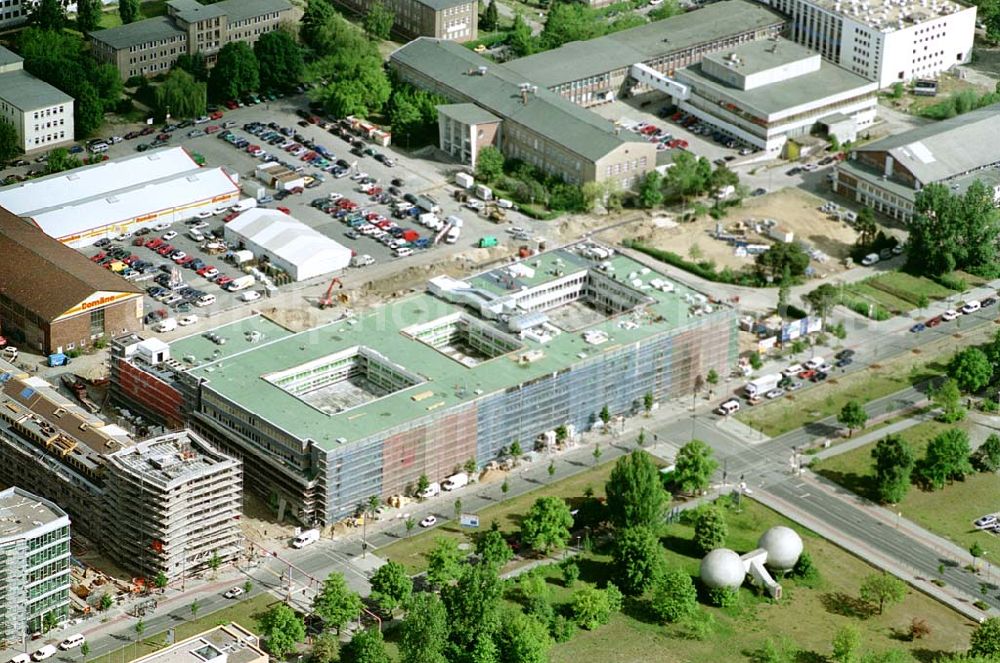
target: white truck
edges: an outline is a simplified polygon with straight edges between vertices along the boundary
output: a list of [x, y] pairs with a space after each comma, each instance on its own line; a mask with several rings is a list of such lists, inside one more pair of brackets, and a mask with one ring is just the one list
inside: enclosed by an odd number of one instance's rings
[[241, 200], [231, 207], [231, 211], [242, 213], [250, 209], [257, 207], [258, 203], [257, 198], [246, 198]]
[[291, 545], [293, 548], [300, 549], [318, 541], [320, 537], [320, 531], [317, 529], [310, 529], [301, 532], [293, 538]]
[[436, 482], [432, 482], [424, 490], [419, 493], [419, 497], [425, 499], [435, 497], [441, 493], [441, 488], [440, 484]]
[[480, 184], [475, 186], [475, 194], [477, 198], [484, 201], [488, 201], [492, 200], [492, 190], [488, 187], [484, 185]]
[[448, 477], [442, 484], [442, 488], [446, 491], [452, 491], [465, 486], [469, 484], [469, 476], [465, 472], [461, 472]]
[[232, 292], [242, 290], [251, 286], [255, 283], [255, 279], [253, 275], [247, 275], [241, 276], [226, 284], [225, 289]]
[[782, 378], [782, 374], [769, 374], [761, 377], [749, 382], [745, 385], [744, 390], [747, 396], [752, 399], [761, 397], [769, 391], [777, 387]]
[[351, 258], [351, 266], [356, 267], [361, 267], [373, 264], [375, 261], [373, 257], [368, 254], [363, 254], [359, 255], [356, 255]]
[[462, 172], [457, 172], [455, 175], [455, 183], [464, 190], [472, 189], [474, 185], [474, 177], [468, 173]]

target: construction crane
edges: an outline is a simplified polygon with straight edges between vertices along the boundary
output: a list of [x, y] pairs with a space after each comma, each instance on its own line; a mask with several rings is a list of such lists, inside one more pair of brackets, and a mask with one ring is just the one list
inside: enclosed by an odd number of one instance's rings
[[[319, 302], [319, 309], [326, 309], [334, 306], [333, 295], [334, 286], [338, 285], [340, 289], [343, 289], [343, 283], [339, 277], [334, 277], [331, 281], [324, 295]], [[340, 294], [338, 300], [342, 303], [346, 303], [347, 299], [347, 294]]]

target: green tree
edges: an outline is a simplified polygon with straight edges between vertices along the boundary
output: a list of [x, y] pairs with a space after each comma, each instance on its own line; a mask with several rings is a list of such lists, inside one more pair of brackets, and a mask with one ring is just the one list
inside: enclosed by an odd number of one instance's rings
[[416, 522], [414, 518], [410, 517], [405, 520], [404, 524], [407, 534], [407, 538], [409, 536], [416, 525]]
[[523, 450], [519, 441], [520, 440], [514, 440], [510, 446], [509, 453], [516, 463], [523, 454]]
[[720, 378], [719, 374], [714, 368], [710, 368], [706, 376], [706, 381], [710, 386], [710, 393], [713, 392], [715, 387], [719, 384]]
[[961, 402], [961, 392], [955, 380], [948, 378], [938, 388], [933, 391], [932, 398], [935, 404], [941, 411], [938, 419], [946, 423], [955, 423], [963, 419], [966, 412]]
[[171, 70], [164, 81], [155, 89], [155, 106], [158, 117], [166, 118], [168, 114], [174, 117], [187, 118], [196, 118], [205, 114], [207, 106], [207, 88], [205, 83], [199, 83], [189, 72], [176, 68]]
[[916, 195], [914, 215], [909, 225], [909, 236], [906, 246], [908, 259], [907, 268], [918, 274], [934, 276], [961, 269], [977, 274], [987, 275], [995, 269], [997, 249], [995, 239], [1000, 229], [1000, 219], [992, 201], [992, 191], [978, 180], [967, 188], [964, 194], [952, 194], [948, 187], [942, 184], [928, 184]]
[[65, 148], [56, 148], [50, 151], [45, 167], [46, 174], [53, 174], [80, 167], [82, 163], [79, 158], [72, 154]]
[[65, 9], [60, 0], [37, 0], [31, 8], [29, 16], [29, 22], [34, 25], [44, 30], [59, 31], [66, 25], [66, 14]]
[[600, 459], [603, 454], [600, 444], [596, 444], [592, 452], [592, 456], [594, 459], [595, 465], [599, 463]]
[[861, 403], [855, 400], [851, 400], [846, 403], [838, 414], [838, 422], [848, 428], [850, 437], [855, 430], [863, 429], [868, 419], [868, 415]]
[[395, 19], [395, 13], [380, 2], [375, 2], [369, 8], [363, 22], [364, 29], [367, 35], [372, 39], [385, 40], [389, 38]]
[[971, 451], [968, 436], [962, 429], [950, 429], [942, 432], [932, 439], [925, 450], [925, 455], [919, 465], [919, 476], [926, 484], [935, 489], [940, 489], [947, 483], [954, 480], [961, 480], [973, 471], [969, 459]]
[[861, 653], [862, 639], [861, 634], [857, 627], [852, 624], [846, 624], [836, 631], [832, 644], [833, 653], [831, 659], [836, 663], [858, 663]]
[[635, 526], [616, 531], [612, 555], [613, 567], [616, 573], [617, 584], [626, 595], [641, 596], [652, 584], [663, 569], [663, 551], [658, 539], [651, 528], [644, 526]]
[[464, 565], [457, 584], [445, 586], [440, 593], [448, 614], [450, 629], [450, 641], [458, 652], [470, 652], [486, 646], [485, 641], [492, 641], [499, 627], [500, 620], [499, 611], [503, 593], [503, 585], [497, 574], [496, 568], [486, 565]]
[[85, 35], [99, 28], [103, 15], [102, 4], [101, 0], [77, 0], [77, 28]]
[[413, 595], [407, 605], [407, 613], [401, 624], [399, 645], [402, 663], [447, 663], [444, 654], [449, 632], [447, 611], [439, 596], [432, 592], [421, 592]]
[[996, 472], [1000, 467], [1000, 436], [992, 432], [980, 447], [972, 454], [971, 463], [976, 470], [982, 472]]
[[281, 29], [263, 34], [253, 46], [253, 50], [258, 66], [260, 87], [267, 90], [278, 90], [287, 89], [300, 82], [304, 78], [305, 66], [301, 49], [290, 34]]
[[260, 84], [260, 75], [259, 66], [253, 50], [249, 44], [239, 41], [231, 41], [223, 46], [218, 55], [216, 63], [210, 74], [208, 86], [213, 98], [221, 100], [237, 98], [244, 94], [257, 89]]
[[911, 446], [907, 443], [897, 434], [890, 434], [877, 442], [871, 453], [874, 462], [875, 488], [879, 501], [883, 503], [899, 503], [905, 496], [910, 484], [912, 471], [915, 465], [915, 457]]
[[516, 57], [523, 57], [531, 54], [536, 51], [536, 44], [531, 28], [528, 24], [519, 10], [515, 15], [511, 29], [508, 34], [508, 45]]
[[666, 502], [666, 495], [663, 489], [659, 471], [648, 452], [637, 450], [618, 459], [605, 486], [609, 519], [617, 528], [626, 528], [638, 526], [654, 527], [661, 522]]
[[0, 164], [13, 160], [21, 153], [21, 149], [16, 128], [6, 120], [0, 119]]
[[708, 190], [713, 196], [717, 195], [725, 189], [731, 186], [735, 189], [740, 183], [738, 174], [731, 170], [724, 164], [716, 167], [712, 172], [708, 180], [707, 185]]
[[722, 511], [714, 505], [707, 505], [700, 508], [696, 517], [694, 527], [694, 543], [703, 553], [707, 553], [714, 549], [721, 547], [725, 542], [728, 535], [728, 528]]
[[192, 617], [192, 618], [196, 618], [198, 613], [200, 609], [200, 604], [197, 600], [193, 600], [189, 607]]
[[372, 576], [370, 580], [372, 592], [371, 597], [379, 606], [383, 612], [391, 614], [396, 607], [405, 604], [413, 591], [413, 582], [406, 570], [401, 564], [390, 560], [380, 567]]
[[757, 255], [755, 259], [755, 267], [760, 278], [769, 277], [775, 281], [780, 281], [787, 270], [788, 274], [793, 278], [803, 276], [811, 258], [799, 244], [779, 242], [771, 245], [768, 250]]
[[663, 187], [662, 177], [659, 172], [654, 170], [646, 174], [643, 178], [639, 188], [639, 198], [641, 206], [648, 209], [658, 207], [663, 203], [664, 197], [662, 189]]
[[655, 403], [654, 396], [652, 392], [646, 392], [643, 397], [643, 407], [645, 412], [648, 416], [651, 412]]
[[523, 519], [521, 525], [521, 540], [527, 546], [543, 555], [547, 555], [553, 550], [565, 547], [570, 538], [570, 530], [573, 524], [573, 517], [568, 506], [561, 498], [546, 496], [537, 499]]
[[213, 550], [211, 556], [208, 561], [208, 566], [212, 573], [214, 578], [217, 574], [218, 570], [221, 567], [222, 561], [221, 557], [219, 555], [217, 550]]
[[[607, 624], [615, 610], [613, 605], [612, 598], [607, 589], [603, 590], [593, 587], [586, 587], [574, 592], [571, 602], [572, 612], [577, 625], [586, 630], [592, 630], [602, 625]], [[609, 588], [614, 586], [609, 584]]]
[[691, 440], [678, 451], [675, 460], [675, 469], [673, 473], [673, 482], [677, 489], [684, 493], [693, 494], [705, 489], [718, 466], [717, 462], [713, 457], [713, 451], [708, 445], [699, 440]]
[[480, 28], [482, 31], [489, 32], [496, 30], [499, 25], [499, 12], [496, 4], [496, 0], [490, 0], [486, 7], [482, 16], [480, 19]]
[[902, 98], [905, 92], [905, 88], [902, 82], [895, 82], [891, 87], [891, 97], [897, 100]]
[[174, 68], [184, 70], [200, 82], [207, 83], [209, 75], [204, 56], [199, 52], [192, 54], [185, 53], [180, 55], [174, 63]]
[[161, 569], [156, 575], [153, 582], [154, 586], [158, 589], [162, 590], [166, 587], [168, 583], [168, 579], [165, 573]]
[[300, 23], [299, 35], [303, 43], [321, 55], [325, 54], [322, 50], [321, 32], [327, 27], [329, 21], [335, 18], [335, 11], [327, 0], [308, 0], [303, 16]]
[[975, 393], [986, 387], [992, 379], [993, 368], [986, 354], [977, 347], [969, 347], [957, 352], [949, 362], [947, 371], [949, 376], [954, 380], [961, 391]]
[[540, 35], [540, 40], [545, 49], [553, 49], [570, 42], [577, 41], [585, 41], [601, 35], [603, 31], [602, 23], [596, 16], [594, 10], [587, 5], [580, 3], [558, 3], [551, 7]]
[[1000, 364], [1000, 330], [998, 330], [987, 344], [981, 347], [991, 364], [995, 366]]
[[571, 559], [569, 559], [560, 564], [560, 567], [564, 585], [564, 587], [571, 588], [579, 578], [580, 572], [579, 566]]
[[611, 414], [609, 408], [606, 403], [602, 408], [599, 413], [599, 417], [606, 430], [611, 418]]
[[393, 663], [386, 650], [383, 635], [379, 629], [368, 629], [355, 632], [351, 639], [341, 650], [340, 663]]
[[346, 623], [359, 616], [362, 606], [361, 597], [355, 592], [351, 591], [347, 585], [343, 574], [336, 572], [331, 572], [324, 581], [322, 588], [313, 600], [313, 612], [324, 620], [327, 626], [336, 628], [339, 635], [340, 630]]
[[423, 122], [420, 110], [411, 95], [400, 93], [395, 90], [390, 98], [389, 111], [389, 119], [394, 135], [401, 137], [408, 147], [414, 139], [415, 135], [419, 134]]
[[485, 146], [479, 152], [476, 161], [476, 178], [484, 182], [489, 183], [497, 181], [503, 174], [504, 158], [501, 152], [497, 148], [490, 146]]
[[547, 472], [550, 478], [553, 477], [556, 471], [556, 467], [554, 463], [554, 460], [550, 460], [550, 462], [548, 466], [547, 467]]
[[871, 207], [865, 206], [859, 212], [855, 224], [855, 229], [858, 234], [857, 245], [861, 247], [869, 247], [873, 245], [876, 239], [878, 232], [878, 227], [875, 220], [874, 211]]
[[123, 24], [130, 24], [140, 19], [140, 13], [139, 0], [119, 0], [119, 15]]
[[339, 657], [340, 641], [338, 637], [331, 633], [327, 632], [323, 632], [314, 639], [310, 659], [312, 663], [337, 663]]
[[352, 115], [363, 117], [379, 112], [390, 98], [392, 90], [376, 43], [367, 39], [362, 32], [337, 14], [326, 21], [319, 31], [316, 50], [323, 55], [307, 67], [306, 79], [315, 84], [309, 95], [313, 101], [321, 104], [328, 113], [338, 117]]
[[495, 639], [501, 663], [549, 663], [548, 652], [552, 644], [547, 625], [542, 623], [536, 618], [517, 610], [509, 608], [501, 613], [500, 626]]
[[90, 83], [85, 81], [78, 85], [76, 90], [74, 115], [75, 131], [77, 137], [86, 137], [91, 135], [102, 125], [104, 117], [104, 106], [98, 90]]
[[88, 657], [91, 652], [91, 649], [88, 641], [84, 641], [81, 647], [81, 654], [85, 663], [86, 663]]
[[680, 621], [694, 613], [697, 608], [697, 590], [691, 576], [687, 573], [680, 569], [671, 569], [659, 575], [653, 585], [650, 606], [654, 613], [662, 622], [671, 623]]
[[987, 658], [993, 660], [1000, 656], [1000, 618], [996, 617], [990, 617], [981, 621], [971, 635], [970, 640], [970, 646], [969, 655], [976, 656]]
[[435, 541], [435, 547], [427, 554], [428, 562], [427, 579], [434, 586], [441, 587], [458, 577], [462, 569], [463, 554], [458, 547], [456, 539], [448, 537], [438, 537]]
[[305, 627], [303, 622], [290, 607], [284, 604], [278, 604], [269, 609], [260, 620], [261, 633], [271, 654], [280, 660], [295, 650], [296, 646], [305, 639]]
[[498, 529], [492, 528], [478, 537], [476, 547], [476, 551], [483, 563], [490, 565], [498, 569], [502, 567], [513, 558], [513, 552], [510, 546], [504, 538], [502, 533]]
[[665, 0], [646, 15], [652, 21], [658, 21], [684, 13], [684, 11], [680, 6], [676, 0]]
[[906, 584], [894, 576], [883, 572], [870, 574], [863, 579], [860, 589], [860, 597], [864, 602], [878, 605], [878, 614], [882, 614], [885, 606], [901, 602], [906, 597]]
[[418, 478], [416, 486], [416, 494], [419, 496], [427, 490], [430, 485], [430, 480], [426, 474], [421, 474]]

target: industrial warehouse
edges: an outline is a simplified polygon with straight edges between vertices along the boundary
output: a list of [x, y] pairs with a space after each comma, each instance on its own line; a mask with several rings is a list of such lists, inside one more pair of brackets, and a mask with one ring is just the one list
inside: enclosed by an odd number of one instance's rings
[[30, 220], [48, 235], [73, 248], [90, 246], [99, 239], [132, 233], [141, 228], [163, 223], [175, 223], [194, 217], [200, 212], [227, 208], [239, 199], [237, 176], [220, 167], [202, 169], [183, 147], [153, 150], [131, 157], [108, 161], [0, 188], [0, 206], [21, 217]]
[[[202, 436], [242, 457], [248, 486], [303, 523], [328, 525], [348, 515], [372, 495], [387, 497], [411, 491], [421, 474], [438, 481], [472, 458], [482, 468], [516, 440], [526, 447], [556, 443], [554, 429], [589, 430], [604, 407], [616, 416], [640, 412], [647, 393], [658, 401], [690, 393], [697, 379], [713, 369], [723, 374], [735, 362], [737, 332], [735, 312], [608, 248], [580, 243], [460, 280], [442, 276], [431, 279], [426, 291], [320, 327], [295, 333], [260, 315], [173, 342], [166, 353], [142, 351], [143, 340], [133, 334], [112, 342], [112, 397], [137, 412], [183, 420]], [[173, 410], [163, 411], [164, 394], [173, 390]], [[141, 374], [158, 389], [136, 388]]]
[[62, 505], [73, 521], [74, 535], [93, 544], [123, 568], [140, 577], [151, 579], [161, 572], [170, 580], [205, 570], [214, 554], [222, 561], [232, 560], [240, 553], [241, 465], [189, 431], [175, 431], [137, 442], [128, 431], [91, 413], [98, 408], [86, 400], [86, 385], [79, 381], [73, 386], [88, 409], [67, 399], [40, 377], [30, 377], [0, 359], [0, 485], [29, 486], [32, 492]]

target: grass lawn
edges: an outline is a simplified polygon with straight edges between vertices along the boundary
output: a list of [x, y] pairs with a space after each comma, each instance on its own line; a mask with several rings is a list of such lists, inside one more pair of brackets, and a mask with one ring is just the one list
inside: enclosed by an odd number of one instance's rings
[[576, 475], [484, 509], [478, 512], [481, 528], [460, 528], [456, 521], [450, 521], [428, 532], [414, 533], [410, 536], [377, 551], [377, 555], [403, 564], [412, 574], [426, 570], [427, 563], [425, 554], [432, 550], [438, 537], [449, 537], [458, 539], [462, 543], [474, 544], [474, 538], [477, 533], [489, 528], [493, 520], [497, 520], [502, 530], [511, 533], [519, 531], [521, 515], [527, 511], [537, 498], [544, 496], [558, 496], [570, 501], [581, 498], [588, 486], [592, 488], [596, 497], [604, 497], [604, 486], [614, 465], [611, 461]]
[[[263, 593], [245, 601], [237, 602], [222, 610], [203, 615], [193, 620], [188, 604], [173, 611], [179, 617], [173, 627], [175, 631], [175, 642], [189, 637], [223, 623], [236, 622], [254, 632], [260, 632], [260, 618], [269, 607], [278, 601], [269, 594]], [[164, 646], [165, 633], [146, 633], [141, 643], [127, 645], [120, 649], [97, 658], [89, 658], [87, 663], [119, 663], [137, 658], [159, 650]]]
[[[166, 0], [148, 0], [140, 4], [140, 13], [142, 18], [149, 18], [166, 15], [167, 11]], [[116, 5], [109, 11], [105, 11], [102, 18], [100, 28], [110, 28], [123, 25]]]
[[[769, 401], [741, 411], [736, 417], [742, 422], [773, 437], [826, 417], [837, 414], [848, 401], [855, 400], [865, 403], [898, 391], [940, 373], [938, 367], [929, 368], [921, 362], [918, 366], [910, 356], [903, 356], [884, 364], [879, 368], [871, 368], [838, 378], [833, 378], [806, 390], [793, 393], [775, 401]], [[955, 341], [951, 341], [948, 348], [953, 348]]]
[[[801, 661], [826, 660], [834, 634], [842, 626], [853, 622], [861, 631], [865, 650], [877, 651], [899, 648], [927, 655], [966, 647], [972, 624], [944, 606], [911, 589], [903, 603], [887, 609], [885, 615], [870, 615], [862, 619], [847, 614], [863, 578], [875, 569], [810, 532], [798, 528], [778, 514], [748, 499], [740, 512], [726, 511], [730, 534], [727, 545], [741, 553], [756, 547], [757, 537], [774, 524], [786, 524], [799, 531], [823, 578], [814, 589], [789, 580], [783, 581], [784, 597], [778, 604], [757, 596], [751, 589], [742, 588], [740, 605], [729, 609], [705, 608], [716, 619], [715, 631], [702, 641], [685, 637], [681, 626], [661, 626], [648, 616], [644, 600], [627, 601], [625, 609], [607, 625], [594, 631], [579, 631], [570, 641], [554, 646], [550, 656], [551, 663], [630, 663], [656, 660], [670, 662], [747, 660], [747, 654], [759, 648], [767, 638], [786, 638], [807, 653], [793, 659]], [[669, 563], [696, 575], [701, 558], [691, 546], [692, 527], [674, 523], [666, 528], [663, 538]], [[580, 560], [582, 581], [603, 581], [609, 558], [596, 554]], [[927, 620], [932, 634], [922, 641], [907, 642], [900, 636], [915, 616]], [[555, 604], [568, 602], [571, 593], [551, 571], [549, 580]]]
[[[896, 508], [907, 518], [933, 532], [951, 540], [964, 549], [970, 548], [974, 542], [979, 542], [992, 562], [1000, 564], [1000, 536], [975, 529], [971, 523], [980, 516], [1000, 510], [1000, 474], [975, 474], [960, 482], [956, 482], [939, 491], [924, 491], [915, 486], [911, 487], [903, 501]], [[812, 468], [820, 474], [870, 499], [875, 499], [870, 454], [873, 443], [815, 463]], [[925, 422], [902, 433], [903, 438], [910, 443], [917, 458], [922, 457], [931, 438], [952, 426], [936, 422]], [[969, 428], [967, 423], [958, 426]]]
[[[915, 276], [904, 272], [894, 271], [878, 275], [845, 287], [845, 296], [855, 295], [866, 301], [875, 301], [894, 315], [899, 315], [917, 308], [920, 297], [925, 296], [929, 302], [943, 299], [951, 295], [954, 291], [926, 277]], [[956, 277], [965, 279], [967, 283], [972, 283], [967, 275], [956, 273]]]

